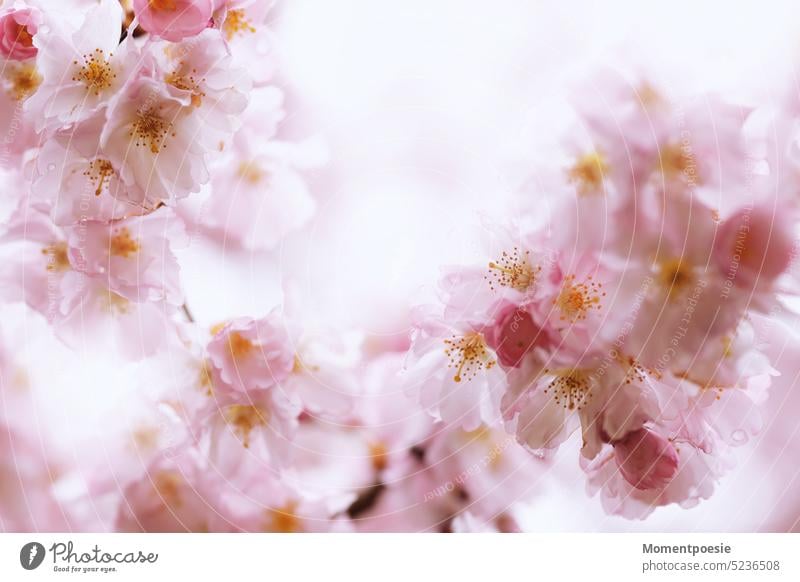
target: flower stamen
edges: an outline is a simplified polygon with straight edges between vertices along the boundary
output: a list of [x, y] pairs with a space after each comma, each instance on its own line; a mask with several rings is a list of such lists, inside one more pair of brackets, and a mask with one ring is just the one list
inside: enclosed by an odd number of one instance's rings
[[228, 41], [231, 41], [237, 34], [254, 33], [257, 31], [256, 30], [245, 16], [244, 10], [240, 9], [228, 10], [223, 26], [223, 30]]
[[551, 395], [555, 403], [565, 409], [570, 411], [582, 409], [592, 397], [591, 383], [588, 375], [585, 371], [578, 369], [569, 369], [557, 371], [552, 371], [545, 369], [544, 374], [555, 374], [554, 378], [547, 386], [544, 390], [544, 394]]
[[[117, 76], [112, 67], [106, 58], [103, 50], [98, 48], [91, 53], [83, 55], [84, 64], [80, 65], [79, 61], [75, 60], [73, 64], [80, 67], [72, 78], [72, 82], [82, 82], [89, 92], [99, 96], [101, 92], [111, 87]], [[110, 52], [109, 59], [113, 56]]]
[[116, 232], [109, 240], [109, 251], [111, 255], [124, 258], [129, 258], [140, 250], [140, 245], [138, 241], [132, 237], [129, 228], [123, 227]]
[[575, 275], [567, 275], [564, 280], [564, 284], [557, 298], [553, 300], [553, 304], [557, 306], [561, 313], [560, 319], [572, 323], [585, 320], [592, 309], [601, 309], [601, 298], [607, 295], [602, 290], [603, 284], [596, 282], [591, 275], [583, 282], [575, 283]]
[[224, 416], [226, 422], [234, 427], [236, 434], [240, 437], [245, 448], [249, 448], [250, 442], [250, 434], [256, 428], [262, 426], [266, 426], [269, 420], [269, 413], [254, 405], [243, 405], [238, 404], [229, 406], [225, 411]]
[[109, 160], [98, 158], [90, 162], [87, 169], [83, 173], [91, 183], [96, 184], [95, 195], [99, 197], [104, 188], [108, 186], [109, 178], [115, 174], [113, 166]]
[[491, 358], [482, 334], [477, 332], [473, 332], [461, 337], [453, 336], [452, 339], [445, 339], [445, 355], [449, 358], [448, 368], [456, 368], [456, 372], [452, 379], [456, 382], [460, 382], [464, 379], [470, 380], [482, 369], [490, 369], [497, 363]]
[[536, 283], [536, 279], [541, 270], [541, 266], [532, 266], [529, 259], [529, 251], [520, 252], [518, 248], [514, 247], [511, 253], [504, 251], [498, 261], [488, 262], [489, 272], [485, 278], [489, 281], [490, 288], [495, 291], [497, 286], [513, 288], [521, 292], [526, 291]]
[[575, 163], [567, 172], [569, 182], [577, 184], [578, 195], [585, 196], [593, 194], [603, 193], [603, 188], [604, 176], [608, 173], [609, 167], [603, 155], [597, 151], [593, 151], [582, 156]]

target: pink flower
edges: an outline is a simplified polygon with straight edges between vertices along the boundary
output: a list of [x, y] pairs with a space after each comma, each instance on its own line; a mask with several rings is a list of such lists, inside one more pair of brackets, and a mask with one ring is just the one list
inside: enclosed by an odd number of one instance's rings
[[42, 14], [38, 8], [27, 6], [24, 2], [15, 4], [12, 8], [4, 10], [0, 15], [0, 53], [7, 58], [20, 61], [35, 57], [37, 53], [37, 49], [34, 43], [34, 39], [42, 22]]
[[279, 312], [274, 311], [265, 317], [257, 320], [246, 318], [238, 318], [227, 323], [215, 333], [207, 348], [212, 365], [219, 373], [223, 386], [237, 393], [246, 393], [261, 389], [272, 388], [280, 384], [289, 377], [295, 365], [295, 352], [282, 317]]
[[76, 30], [65, 29], [63, 23], [56, 21], [47, 23], [53, 31], [37, 44], [39, 48], [37, 63], [42, 79], [41, 86], [26, 104], [26, 109], [35, 115], [37, 130], [56, 128], [63, 124], [79, 122], [90, 117], [96, 112], [108, 106], [113, 96], [119, 93], [130, 72], [141, 57], [131, 38], [119, 43], [119, 34], [122, 24], [122, 9], [118, 0], [101, 0], [88, 11], [80, 27]]
[[553, 356], [546, 363], [554, 368], [545, 367], [542, 357], [527, 360], [523, 366], [509, 372], [509, 389], [503, 397], [502, 406], [507, 430], [516, 436], [519, 443], [534, 451], [557, 448], [580, 426], [583, 440], [582, 456], [593, 459], [606, 443], [637, 429], [658, 413], [657, 402], [654, 391], [654, 380], [649, 373], [633, 359], [621, 357], [612, 353], [604, 355], [598, 353], [586, 355], [574, 360], [564, 360], [565, 355]]
[[54, 322], [56, 332], [59, 338], [70, 347], [94, 345], [114, 348], [125, 357], [132, 360], [139, 360], [153, 355], [177, 340], [172, 319], [176, 308], [164, 302], [139, 302], [131, 301], [108, 288], [108, 283], [99, 278], [90, 277], [74, 269], [65, 274], [61, 286], [59, 309]]
[[169, 320], [175, 308], [162, 302], [137, 303], [110, 289], [108, 278], [90, 276], [78, 270], [79, 265], [73, 264], [74, 250], [69, 247], [67, 234], [52, 223], [47, 215], [25, 201], [13, 217], [2, 239], [8, 258], [0, 275], [5, 284], [6, 299], [14, 301], [21, 300], [40, 313], [54, 326], [57, 336], [69, 346], [74, 347], [92, 342], [118, 348], [125, 357], [138, 359], [151, 355], [175, 338]]
[[[491, 428], [482, 424], [478, 429], [468, 432], [456, 427], [447, 429], [440, 426], [430, 441], [423, 444], [425, 451], [424, 461], [430, 468], [434, 482], [444, 486], [444, 494], [461, 499], [461, 504], [479, 517], [489, 520], [494, 520], [507, 513], [517, 504], [530, 502], [536, 495], [536, 484], [542, 482], [548, 466], [546, 461], [531, 454], [518, 444], [513, 437], [500, 428]], [[425, 501], [442, 496], [442, 491], [434, 489]]]
[[558, 253], [556, 260], [541, 278], [543, 287], [542, 298], [531, 307], [537, 320], [543, 322], [544, 326], [554, 337], [553, 341], [561, 341], [565, 346], [575, 350], [582, 349], [600, 335], [600, 329], [609, 327], [609, 313], [614, 313], [611, 302], [628, 296], [624, 293], [610, 298], [608, 293], [611, 282], [611, 274], [594, 256], [592, 252], [574, 254], [568, 253]]
[[50, 209], [50, 216], [57, 225], [65, 226], [87, 221], [105, 221], [116, 220], [146, 212], [148, 209], [140, 205], [143, 196], [134, 185], [127, 185], [121, 181], [119, 171], [99, 147], [99, 135], [105, 120], [103, 114], [98, 114], [68, 130], [58, 131], [47, 140], [39, 150], [35, 161], [36, 169], [32, 184], [33, 197]]
[[274, 475], [267, 473], [257, 464], [252, 462], [241, 468], [234, 476], [234, 482], [228, 484], [225, 499], [224, 512], [229, 518], [236, 531], [247, 532], [298, 533], [307, 532], [346, 532], [352, 529], [342, 510], [337, 494], [314, 495], [301, 488], [297, 488]]
[[42, 314], [51, 322], [58, 318], [63, 278], [72, 268], [69, 258], [65, 234], [61, 228], [56, 227], [45, 213], [28, 205], [28, 199], [24, 199], [13, 214], [6, 225], [2, 238], [3, 250], [7, 255], [2, 264], [0, 275], [4, 283], [4, 299], [12, 301], [24, 301], [28, 306]]
[[145, 74], [139, 74], [129, 81], [108, 112], [108, 120], [100, 137], [100, 146], [124, 183], [143, 193], [143, 200], [137, 201], [143, 208], [154, 209], [161, 202], [170, 203], [199, 189], [208, 179], [204, 156], [202, 121], [184, 98], [171, 92], [166, 84]]
[[196, 211], [194, 220], [198, 221], [201, 229], [226, 245], [240, 246], [249, 250], [269, 250], [282, 243], [287, 235], [307, 223], [313, 215], [316, 205], [299, 170], [318, 165], [321, 157], [313, 143], [291, 144], [275, 139], [278, 122], [283, 119], [282, 94], [275, 88], [259, 89], [253, 96], [252, 104], [245, 113], [243, 126], [234, 136], [215, 164], [209, 197]]
[[154, 208], [161, 202], [171, 204], [193, 192], [197, 192], [209, 179], [206, 158], [212, 153], [218, 153], [230, 135], [239, 125], [238, 115], [243, 111], [247, 101], [246, 93], [249, 89], [249, 79], [243, 70], [230, 68], [230, 60], [218, 32], [210, 29], [196, 39], [177, 45], [161, 43], [153, 45], [161, 49], [145, 55], [107, 112], [108, 120], [100, 137], [100, 146], [124, 183], [144, 195], [139, 205], [146, 208]]
[[[668, 424], [655, 424], [646, 429], [655, 436], [638, 436], [645, 444], [641, 445], [641, 453], [648, 452], [652, 454], [650, 462], [656, 461], [655, 466], [649, 470], [647, 462], [636, 455], [632, 449], [626, 450], [624, 458], [620, 459], [617, 452], [610, 446], [591, 461], [581, 458], [581, 464], [588, 476], [588, 491], [593, 495], [600, 492], [602, 506], [608, 513], [632, 519], [645, 519], [657, 507], [675, 503], [685, 508], [695, 507], [702, 499], [710, 498], [719, 478], [730, 468], [731, 460], [727, 448], [721, 443], [713, 439], [705, 445], [699, 445], [688, 426], [672, 422]], [[622, 465], [627, 461], [631, 462], [635, 459], [637, 463], [626, 466], [627, 476], [623, 473]], [[635, 487], [631, 482], [652, 486], [646, 489]], [[636, 478], [646, 478], [642, 482]]]
[[631, 432], [620, 440], [613, 442], [616, 461], [623, 477], [634, 487], [641, 490], [662, 489], [666, 486], [675, 474], [678, 468], [678, 456], [674, 446], [668, 441], [656, 433], [646, 428], [642, 428]]
[[218, 4], [225, 5], [215, 10], [214, 19], [228, 44], [236, 66], [243, 66], [251, 73], [257, 86], [264, 86], [274, 75], [276, 67], [276, 59], [274, 53], [275, 39], [266, 25], [268, 13], [275, 4], [274, 0], [218, 0]]
[[214, 0], [133, 0], [133, 7], [140, 24], [147, 32], [173, 42], [196, 35], [209, 26], [214, 7]]
[[119, 504], [115, 524], [116, 531], [127, 532], [187, 532], [232, 531], [221, 512], [221, 501], [220, 496], [223, 483], [218, 477], [205, 471], [200, 455], [190, 447], [176, 456], [162, 455], [153, 461], [141, 477], [125, 487]]
[[719, 235], [715, 242], [714, 256], [721, 271], [732, 277], [735, 285], [746, 290], [759, 286], [768, 287], [779, 276], [787, 270], [793, 257], [794, 236], [789, 218], [779, 208], [772, 210], [762, 206], [741, 209], [724, 221], [720, 228]]
[[466, 430], [475, 430], [482, 422], [495, 423], [499, 416], [499, 398], [505, 387], [504, 374], [497, 365], [496, 356], [489, 346], [482, 331], [469, 324], [445, 322], [440, 316], [418, 308], [413, 340], [405, 372], [405, 384], [408, 391], [415, 395], [424, 408], [447, 423], [459, 425]]
[[79, 271], [103, 280], [110, 290], [131, 301], [165, 301], [177, 307], [184, 302], [178, 278], [180, 268], [172, 249], [180, 244], [183, 234], [182, 226], [169, 209], [163, 208], [145, 216], [131, 218], [110, 223], [87, 222], [71, 229], [68, 242], [70, 262]]
[[295, 329], [292, 334], [291, 344], [295, 351], [294, 362], [291, 373], [281, 384], [283, 390], [298, 397], [302, 404], [305, 412], [315, 418], [345, 420], [350, 418], [359, 385], [360, 359], [360, 344], [342, 334], [338, 337], [321, 334], [304, 333]]
[[224, 475], [234, 475], [255, 458], [260, 463], [267, 464], [274, 471], [287, 467], [292, 459], [292, 444], [297, 430], [301, 407], [298, 399], [277, 387], [269, 389], [253, 390], [248, 393], [215, 392], [212, 400], [208, 402], [206, 408], [198, 412], [193, 419], [192, 432], [199, 437], [199, 441], [215, 470]]
[[443, 275], [439, 283], [441, 299], [444, 304], [445, 319], [469, 321], [478, 324], [494, 321], [506, 305], [511, 304], [526, 307], [540, 300], [548, 265], [550, 261], [543, 251], [544, 245], [534, 237], [524, 234], [517, 225], [505, 226], [486, 222], [482, 231], [485, 262], [479, 266], [459, 266], [443, 268]]

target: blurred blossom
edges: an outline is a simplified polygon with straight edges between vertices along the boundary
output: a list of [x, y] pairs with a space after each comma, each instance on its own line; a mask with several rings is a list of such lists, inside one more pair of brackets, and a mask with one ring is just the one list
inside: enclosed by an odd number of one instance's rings
[[17, 0], [0, 6], [0, 175], [5, 193], [0, 222], [0, 531], [251, 532], [512, 532], [532, 530], [796, 530], [800, 512], [795, 411], [800, 286], [797, 263], [800, 102], [794, 80], [797, 6], [740, 7], [721, 21], [718, 10], [690, 4], [563, 7], [518, 1], [449, 3], [415, 0], [391, 7], [377, 3], [252, 0]]

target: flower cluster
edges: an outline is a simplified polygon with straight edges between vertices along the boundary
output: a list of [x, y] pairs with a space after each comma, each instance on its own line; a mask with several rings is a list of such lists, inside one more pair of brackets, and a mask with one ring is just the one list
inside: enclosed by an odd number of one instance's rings
[[[671, 101], [650, 83], [630, 84], [607, 78], [592, 86], [603, 89], [592, 101], [583, 90], [573, 104], [584, 139], [566, 141], [562, 162], [538, 171], [520, 193], [521, 211], [511, 226], [486, 225], [494, 235], [483, 266], [448, 268], [442, 279], [440, 305], [420, 308], [411, 354], [409, 385], [423, 406], [443, 422], [469, 430], [479, 426], [501, 426], [529, 451], [548, 457], [574, 433], [581, 434], [580, 462], [592, 493], [600, 492], [603, 506], [610, 513], [643, 519], [657, 506], [676, 503], [688, 508], [710, 496], [718, 479], [730, 466], [731, 450], [759, 432], [762, 424], [759, 408], [776, 372], [760, 349], [765, 340], [757, 326], [797, 289], [790, 275], [797, 218], [796, 193], [787, 188], [786, 168], [796, 167], [790, 157], [797, 135], [787, 135], [767, 160], [765, 125], [753, 127], [754, 112], [708, 96]], [[788, 119], [773, 119], [776, 126], [789, 127]]]
[[18, 194], [18, 205], [8, 221], [2, 240], [8, 255], [1, 274], [10, 299], [21, 299], [48, 318], [61, 338], [74, 345], [85, 337], [102, 335], [136, 358], [152, 355], [171, 334], [169, 320], [183, 303], [175, 251], [185, 246], [187, 229], [255, 249], [268, 249], [309, 218], [315, 205], [295, 167], [297, 159], [312, 158], [301, 148], [275, 139], [282, 114], [282, 92], [271, 83], [275, 66], [266, 22], [270, 1], [136, 2], [128, 9], [118, 1], [56, 3], [31, 1], [4, 6], [0, 15], [4, 59], [1, 96], [6, 136], [2, 165], [8, 172], [9, 190]]
[[137, 364], [137, 390], [106, 412], [101, 451], [61, 454], [39, 442], [58, 438], [33, 422], [28, 380], [4, 327], [0, 329], [0, 484], [0, 530], [235, 531], [519, 531], [519, 505], [541, 499], [556, 450], [575, 440], [590, 495], [599, 492], [606, 512], [640, 519], [667, 503], [689, 507], [708, 497], [735, 459], [735, 449], [762, 430], [761, 407], [776, 371], [764, 353], [764, 322], [799, 292], [792, 268], [796, 226], [800, 105], [790, 99], [776, 112], [733, 106], [714, 96], [674, 99], [651, 83], [602, 78], [574, 99], [577, 127], [556, 161], [539, 162], [517, 194], [519, 209], [508, 223], [483, 225], [491, 237], [481, 264], [445, 268], [436, 304], [410, 309], [411, 337], [382, 343], [360, 331], [319, 328], [309, 319], [287, 280], [281, 305], [262, 315], [242, 314], [206, 328], [195, 322], [184, 296], [178, 257], [194, 235], [251, 252], [268, 252], [310, 220], [316, 206], [301, 172], [325, 161], [317, 141], [282, 140], [283, 101], [269, 0], [17, 0], [0, 5], [0, 129], [4, 134], [0, 166], [10, 206], [0, 234], [0, 292], [6, 304], [20, 304], [72, 351], [114, 347], [124, 361]]

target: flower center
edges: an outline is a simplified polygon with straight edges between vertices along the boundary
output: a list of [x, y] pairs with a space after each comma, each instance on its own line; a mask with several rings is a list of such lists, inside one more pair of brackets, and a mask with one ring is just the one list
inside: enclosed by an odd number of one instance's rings
[[258, 427], [267, 425], [269, 418], [269, 413], [254, 405], [238, 405], [230, 405], [224, 412], [224, 418], [229, 425], [233, 426], [236, 433], [241, 439], [244, 447], [249, 449], [250, 441], [250, 435], [253, 430]]
[[153, 477], [153, 486], [155, 491], [159, 498], [165, 506], [173, 508], [180, 506], [181, 502], [180, 490], [184, 482], [182, 476], [177, 471], [160, 471]]
[[136, 118], [133, 122], [130, 133], [136, 146], [145, 146], [149, 148], [152, 153], [156, 154], [160, 152], [162, 148], [166, 148], [165, 141], [168, 135], [176, 135], [171, 132], [172, 124], [162, 118], [156, 107], [152, 106], [148, 106], [137, 111]]
[[603, 192], [603, 182], [605, 174], [608, 172], [608, 166], [603, 155], [598, 152], [594, 151], [581, 156], [571, 168], [567, 172], [569, 182], [577, 184], [578, 194], [582, 196], [601, 193]]
[[570, 369], [558, 371], [550, 371], [546, 369], [544, 374], [554, 373], [555, 377], [547, 386], [544, 390], [545, 394], [551, 395], [555, 403], [567, 410], [581, 410], [590, 399], [592, 395], [589, 377], [585, 371], [577, 369]]
[[601, 309], [601, 298], [607, 294], [601, 291], [603, 284], [595, 282], [590, 275], [585, 282], [575, 283], [575, 275], [569, 275], [565, 277], [564, 284], [558, 296], [553, 302], [559, 309], [561, 313], [560, 319], [573, 323], [584, 320], [592, 308]]
[[42, 81], [42, 78], [37, 71], [34, 65], [30, 63], [16, 65], [9, 65], [8, 70], [8, 78], [10, 85], [7, 90], [10, 96], [17, 101], [23, 101], [37, 90]]
[[200, 364], [199, 368], [198, 379], [200, 388], [204, 391], [207, 396], [211, 396], [213, 392], [212, 365], [210, 361], [207, 359]]
[[26, 48], [31, 48], [33, 45], [33, 37], [28, 30], [26, 25], [16, 24], [16, 34], [15, 43], [19, 44]]
[[486, 277], [492, 290], [496, 290], [496, 286], [509, 287], [524, 292], [536, 283], [536, 277], [541, 270], [539, 266], [533, 267], [529, 260], [529, 251], [520, 252], [515, 246], [511, 254], [503, 251], [500, 259], [496, 262], [492, 261], [488, 264], [489, 273]]
[[680, 258], [673, 258], [661, 262], [658, 266], [658, 272], [657, 277], [662, 286], [666, 288], [668, 297], [673, 298], [682, 292], [693, 283], [694, 279], [692, 268], [684, 261]]
[[90, 162], [87, 169], [83, 173], [89, 180], [91, 183], [96, 184], [95, 195], [99, 196], [108, 184], [108, 179], [115, 173], [112, 165], [109, 160], [98, 158]]
[[109, 290], [104, 297], [106, 301], [106, 307], [110, 313], [120, 315], [129, 313], [130, 309], [130, 304], [129, 300], [122, 296]]
[[656, 371], [642, 366], [637, 359], [631, 356], [619, 356], [618, 361], [625, 371], [625, 376], [622, 382], [626, 385], [643, 382], [650, 376], [658, 378], [662, 376]]
[[290, 502], [281, 508], [271, 509], [267, 510], [267, 515], [268, 521], [264, 530], [275, 533], [295, 533], [301, 531], [301, 519], [295, 514], [296, 508], [296, 503]]
[[690, 182], [697, 182], [698, 180], [695, 158], [692, 148], [689, 144], [671, 143], [661, 147], [659, 162], [659, 169], [665, 177], [670, 179], [683, 177]]
[[251, 25], [249, 21], [245, 16], [244, 10], [240, 9], [228, 10], [228, 12], [223, 27], [224, 32], [228, 41], [232, 40], [236, 34], [255, 33], [256, 29]]
[[109, 242], [109, 250], [111, 255], [125, 258], [129, 258], [140, 250], [140, 246], [137, 240], [132, 237], [128, 228], [123, 227], [116, 232], [111, 238]]
[[186, 91], [191, 93], [191, 103], [193, 107], [198, 107], [202, 104], [202, 100], [205, 94], [199, 87], [201, 82], [205, 79], [196, 80], [196, 69], [192, 69], [188, 74], [180, 72], [184, 68], [184, 63], [179, 63], [176, 69], [167, 75], [165, 79], [167, 83], [181, 90]]
[[237, 174], [248, 183], [252, 185], [258, 185], [266, 177], [266, 173], [255, 160], [251, 160], [249, 161], [244, 161], [240, 163], [237, 169]]
[[240, 359], [248, 356], [253, 350], [255, 346], [251, 341], [238, 332], [235, 331], [229, 334], [228, 339], [229, 348], [231, 355], [234, 359]]
[[456, 372], [453, 378], [454, 382], [460, 382], [464, 379], [471, 380], [480, 370], [492, 368], [496, 363], [489, 355], [483, 335], [477, 332], [473, 332], [461, 337], [454, 336], [450, 339], [445, 339], [445, 355], [449, 358], [448, 368], [456, 368]]
[[58, 273], [66, 271], [70, 269], [70, 264], [67, 249], [67, 244], [64, 242], [59, 242], [49, 245], [42, 249], [42, 254], [48, 256], [48, 260], [46, 270]]
[[[82, 82], [89, 92], [99, 96], [101, 92], [111, 87], [116, 75], [112, 67], [105, 57], [103, 50], [98, 48], [91, 53], [82, 56], [84, 63], [72, 78], [73, 82]], [[77, 60], [72, 62], [76, 66], [80, 64]], [[107, 58], [111, 58], [112, 54], [110, 52]]]

